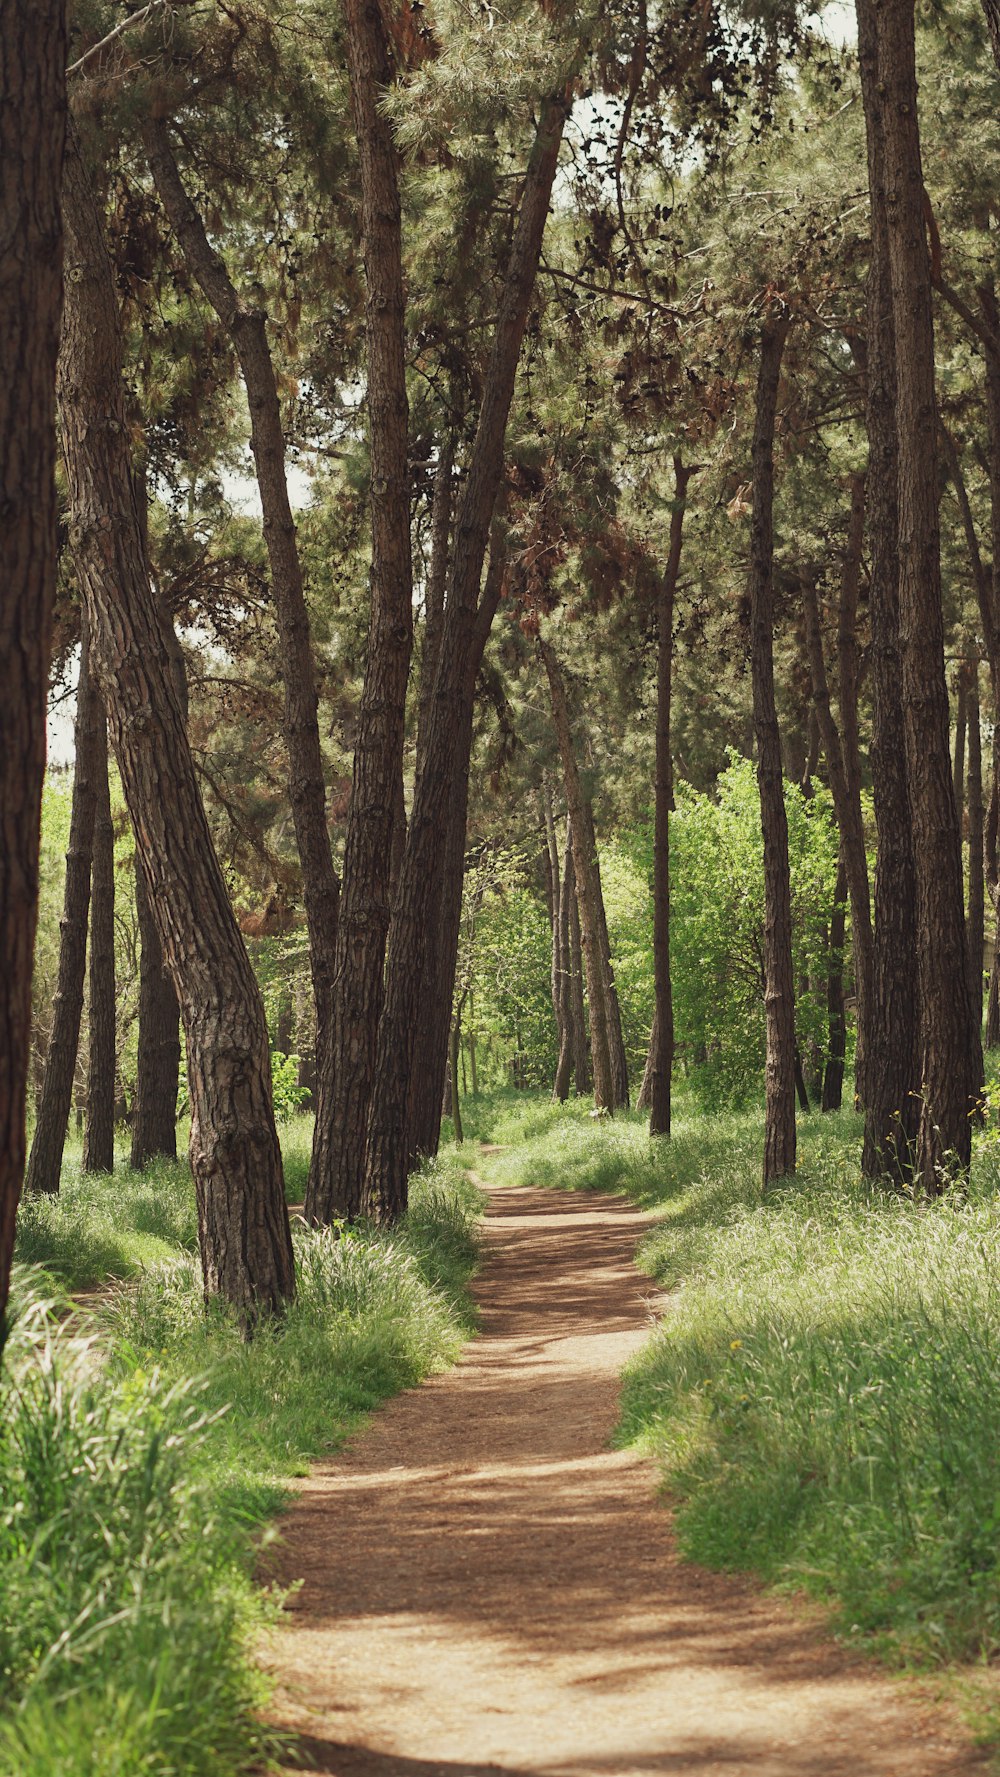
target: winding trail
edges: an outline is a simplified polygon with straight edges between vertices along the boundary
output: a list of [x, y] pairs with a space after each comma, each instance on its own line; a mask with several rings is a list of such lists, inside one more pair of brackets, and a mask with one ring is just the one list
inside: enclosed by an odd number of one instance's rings
[[787, 1609], [733, 1577], [708, 1574], [679, 1561], [650, 1464], [631, 1453], [609, 1451], [621, 1367], [649, 1334], [651, 1287], [630, 1262], [647, 1218], [620, 1198], [509, 1188], [490, 1191], [485, 1262], [476, 1285], [482, 1329], [456, 1368], [391, 1401], [345, 1452], [312, 1470], [285, 1522], [278, 1578], [303, 1580], [267, 1660], [280, 1681], [275, 1720], [303, 1734], [303, 1768], [344, 1777], [589, 1777], [671, 1773], [705, 1777], [952, 1777], [986, 1769], [949, 1720], [912, 1687], [883, 1677]]

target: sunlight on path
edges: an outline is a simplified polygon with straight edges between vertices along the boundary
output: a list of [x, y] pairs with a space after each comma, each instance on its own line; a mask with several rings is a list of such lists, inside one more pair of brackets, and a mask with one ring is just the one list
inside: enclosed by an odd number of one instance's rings
[[649, 1334], [652, 1287], [630, 1263], [645, 1217], [620, 1199], [507, 1188], [491, 1191], [486, 1260], [476, 1288], [483, 1330], [458, 1367], [390, 1403], [349, 1450], [313, 1471], [286, 1521], [279, 1579], [303, 1581], [268, 1663], [281, 1679], [276, 1720], [304, 1734], [304, 1768], [347, 1777], [479, 1777], [488, 1772], [579, 1777], [594, 1774], [692, 1773], [700, 1777], [953, 1777], [985, 1768], [914, 1691], [882, 1678], [740, 1581], [679, 1563], [650, 1465], [630, 1453], [609, 1452], [621, 1367]]

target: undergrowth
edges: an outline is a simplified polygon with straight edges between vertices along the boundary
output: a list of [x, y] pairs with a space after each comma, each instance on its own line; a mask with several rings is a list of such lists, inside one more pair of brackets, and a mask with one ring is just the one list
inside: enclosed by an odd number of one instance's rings
[[[413, 1182], [410, 1213], [394, 1231], [295, 1229], [299, 1290], [286, 1315], [245, 1343], [233, 1319], [217, 1304], [206, 1314], [181, 1168], [84, 1182], [70, 1177], [60, 1210], [28, 1221], [15, 1275], [13, 1326], [0, 1375], [0, 1777], [227, 1777], [259, 1767], [274, 1747], [259, 1714], [263, 1693], [250, 1645], [278, 1604], [250, 1579], [269, 1518], [285, 1499], [287, 1479], [337, 1445], [381, 1399], [451, 1361], [472, 1324], [466, 1285], [475, 1263], [479, 1195], [455, 1166], [444, 1163]], [[93, 1311], [66, 1314], [66, 1300], [47, 1300], [50, 1275], [68, 1284], [101, 1280], [112, 1270], [127, 1276]], [[25, 1265], [25, 1251], [43, 1258], [47, 1271]]]
[[[640, 1251], [640, 1264], [674, 1293], [656, 1333], [625, 1374], [620, 1437], [654, 1452], [674, 1500], [680, 1545], [688, 1558], [715, 1568], [752, 1570], [771, 1583], [805, 1590], [829, 1604], [839, 1629], [891, 1656], [938, 1663], [994, 1660], [1000, 1648], [1000, 1470], [996, 1456], [1000, 1403], [1000, 1149], [996, 1132], [980, 1136], [970, 1185], [924, 1203], [866, 1185], [859, 1177], [860, 1122], [851, 1114], [800, 1119], [800, 1173], [761, 1199], [762, 1122], [758, 1115], [692, 1116], [682, 1097], [670, 1142], [651, 1142], [644, 1121], [629, 1115], [596, 1125], [575, 1108], [530, 1107], [525, 1140], [489, 1161], [491, 1180], [624, 1192], [658, 1217]], [[1000, 1741], [1000, 1714], [993, 1710], [987, 1731]]]

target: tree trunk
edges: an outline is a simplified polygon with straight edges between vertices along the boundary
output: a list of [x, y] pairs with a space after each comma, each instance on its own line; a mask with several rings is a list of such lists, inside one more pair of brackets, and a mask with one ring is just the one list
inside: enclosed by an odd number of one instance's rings
[[628, 1108], [630, 1101], [628, 1075], [620, 1007], [611, 956], [610, 942], [600, 868], [592, 801], [587, 797], [582, 804], [584, 841], [593, 860], [594, 887], [596, 891], [594, 909], [599, 953], [604, 975], [604, 993], [607, 1010], [609, 1055], [611, 1067], [612, 1092], [611, 1109]]
[[[165, 121], [153, 119], [144, 127], [144, 142], [156, 189], [190, 269], [235, 346], [245, 385], [251, 421], [251, 444], [262, 511], [279, 647], [279, 664], [284, 690], [282, 729], [288, 761], [288, 790], [302, 879], [316, 1015], [316, 1047], [319, 1060], [332, 1040], [336, 948], [340, 887], [334, 868], [326, 809], [326, 787], [319, 731], [316, 680], [301, 565], [287, 487], [285, 442], [277, 384], [268, 342], [265, 313], [242, 300], [220, 255], [212, 248], [202, 219], [182, 183]], [[330, 1070], [319, 1066], [318, 1127], [327, 1119], [322, 1080], [330, 1081]]]
[[404, 746], [406, 693], [412, 642], [412, 576], [403, 268], [397, 149], [384, 101], [393, 79], [392, 59], [381, 13], [369, 0], [344, 0], [347, 57], [360, 167], [361, 216], [366, 284], [367, 403], [371, 446], [371, 607], [365, 677], [359, 717], [344, 863], [344, 887], [335, 964], [337, 985], [333, 1043], [329, 1055], [318, 1054], [321, 1101], [330, 1107], [323, 1123], [317, 1118], [312, 1169], [305, 1207], [308, 1221], [327, 1224], [337, 1216], [355, 1217], [361, 1208], [368, 1120], [376, 1063], [390, 903], [391, 847], [395, 796]]
[[969, 846], [969, 883], [967, 917], [967, 943], [970, 1001], [974, 1031], [981, 1031], [985, 939], [984, 817], [978, 666], [973, 662], [969, 668], [967, 690], [968, 773], [967, 794]]
[[[552, 802], [551, 788], [546, 774], [543, 779], [542, 794], [546, 839], [544, 854], [547, 896], [551, 933], [550, 968], [550, 991], [557, 1042], [556, 1085], [559, 1078], [559, 1063], [567, 1046], [564, 1011], [564, 978], [562, 966], [561, 931], [561, 899], [562, 881]], [[563, 1100], [568, 1094], [568, 1066], [563, 1094]], [[554, 1085], [553, 1096], [558, 1101], [559, 1093]]]
[[271, 1092], [268, 1042], [263, 1003], [237, 925], [212, 843], [146, 569], [129, 459], [120, 324], [113, 274], [93, 189], [72, 131], [65, 161], [63, 210], [69, 271], [60, 358], [60, 416], [71, 508], [71, 538], [77, 575], [90, 617], [95, 655], [122, 783], [163, 947], [180, 1003], [186, 1032], [192, 1114], [190, 1153], [198, 1204], [200, 1242], [206, 1293], [221, 1293], [234, 1305], [248, 1331], [260, 1312], [279, 1308], [294, 1292], [293, 1259]]
[[[867, 1024], [872, 994], [873, 938], [869, 881], [860, 792], [860, 776], [855, 767], [848, 773], [845, 754], [831, 707], [816, 589], [811, 579], [803, 575], [801, 582], [806, 639], [818, 725], [827, 762], [828, 775], [840, 837], [840, 856], [850, 898], [857, 1001], [858, 1052], [861, 1064], [856, 1073], [856, 1092], [862, 1104], [866, 1102], [867, 1085], [864, 1079], [864, 1058], [867, 1048]], [[853, 735], [856, 755], [856, 697], [842, 686], [841, 708], [854, 709]], [[849, 651], [841, 644], [842, 671], [851, 672]]]
[[562, 879], [558, 897], [558, 915], [556, 932], [560, 1026], [560, 1048], [552, 1097], [559, 1102], [567, 1102], [573, 1066], [575, 1041], [571, 943], [571, 904], [576, 892], [570, 828], [567, 824], [567, 836], [563, 862]]
[[983, 9], [987, 23], [995, 62], [1000, 73], [1000, 3], [996, 0], [983, 0]]
[[859, 57], [866, 124], [872, 235], [867, 291], [867, 427], [869, 443], [868, 491], [871, 568], [870, 593], [872, 714], [871, 760], [877, 840], [874, 904], [873, 992], [870, 1028], [869, 1072], [862, 1168], [867, 1177], [889, 1176], [901, 1184], [910, 1179], [919, 1117], [920, 1062], [916, 948], [916, 882], [903, 727], [902, 659], [899, 629], [897, 443], [895, 406], [896, 344], [889, 273], [884, 143], [879, 95], [876, 13], [873, 0], [857, 0]]
[[456, 1011], [451, 1025], [449, 1042], [450, 1074], [452, 1086], [451, 1101], [454, 1140], [457, 1146], [465, 1140], [461, 1114], [459, 1083], [458, 1081], [461, 1023], [461, 1006]]
[[133, 1169], [142, 1170], [157, 1155], [176, 1159], [176, 1114], [180, 1056], [180, 1012], [173, 984], [165, 964], [140, 859], [137, 854], [135, 869], [136, 910], [140, 944], [140, 974], [137, 1065], [130, 1162]]
[[750, 571], [751, 672], [764, 856], [765, 894], [764, 968], [766, 1023], [766, 1097], [763, 1187], [795, 1172], [796, 1161], [795, 1091], [796, 1087], [796, 1039], [787, 820], [784, 800], [780, 737], [775, 701], [773, 663], [773, 512], [774, 478], [773, 449], [779, 379], [789, 320], [771, 314], [762, 330], [753, 448], [753, 478]]
[[[571, 91], [567, 89], [543, 103], [526, 175], [501, 296], [474, 444], [456, 515], [454, 548], [440, 655], [428, 727], [426, 755], [415, 793], [407, 848], [388, 946], [385, 1005], [379, 1031], [377, 1064], [369, 1120], [363, 1204], [380, 1221], [394, 1221], [405, 1210], [412, 1138], [409, 1115], [411, 1074], [419, 1035], [423, 1039], [419, 1016], [425, 951], [433, 907], [439, 902], [448, 808], [453, 805], [464, 851], [475, 676], [496, 607], [486, 590], [480, 603], [482, 568], [501, 483], [506, 427]], [[493, 591], [499, 600], [499, 575]], [[452, 947], [452, 932], [442, 936]]]
[[56, 566], [55, 377], [62, 285], [60, 178], [65, 122], [66, 0], [39, 0], [32, 6], [5, 5], [0, 12], [0, 239], [4, 244], [0, 270], [0, 654], [0, 1346], [2, 1350], [16, 1218], [25, 1167], [25, 1101], [30, 1050], [31, 986], [38, 892], [40, 807], [46, 744], [46, 701]]
[[98, 715], [96, 752], [96, 794], [91, 871], [88, 1034], [89, 1041], [83, 1171], [110, 1174], [114, 1169], [114, 1146], [116, 1045], [114, 829], [112, 820], [108, 766], [107, 720], [102, 708]]
[[[130, 1165], [139, 1171], [152, 1159], [160, 1155], [176, 1160], [176, 1125], [181, 1051], [179, 1002], [165, 961], [138, 850], [135, 859], [135, 895], [140, 944], [140, 980], [136, 1085], [134, 1100]], [[189, 701], [186, 662], [169, 613], [160, 606], [158, 614], [183, 721], [187, 723]], [[145, 481], [137, 486], [137, 496], [145, 497]]]
[[653, 1069], [658, 1045], [657, 1016], [657, 1009], [654, 1003], [654, 1009], [650, 1037], [640, 1090], [636, 1102], [637, 1111], [649, 1111], [651, 1104]]
[[959, 838], [961, 843], [964, 817], [965, 762], [967, 721], [967, 681], [964, 663], [956, 672], [956, 710], [953, 764], [953, 788]]
[[650, 1136], [671, 1134], [671, 1080], [674, 1046], [674, 1034], [670, 964], [670, 902], [669, 825], [673, 804], [673, 773], [671, 751], [671, 711], [674, 603], [681, 557], [686, 492], [693, 471], [675, 454], [673, 463], [675, 484], [667, 564], [657, 594], [657, 695], [655, 761], [653, 919], [653, 951], [655, 1010], [650, 1051]]
[[574, 1085], [577, 1096], [589, 1096], [593, 1086], [590, 1049], [587, 1039], [588, 1018], [584, 1000], [584, 982], [581, 926], [571, 821], [567, 817], [567, 841], [571, 890], [569, 909], [570, 965], [570, 992], [572, 1008]]
[[93, 842], [97, 796], [98, 753], [101, 742], [100, 704], [93, 678], [89, 621], [85, 609], [81, 614], [81, 648], [75, 724], [75, 764], [57, 978], [51, 1030], [40, 1102], [24, 1186], [28, 1192], [51, 1194], [58, 1192], [66, 1134], [71, 1110], [83, 1006]]
[[849, 891], [842, 845], [839, 857], [834, 903], [829, 929], [827, 996], [828, 1028], [828, 1050], [823, 1077], [821, 1109], [824, 1113], [841, 1109], [846, 1050], [846, 1022], [844, 998], [843, 966], [846, 925], [846, 903]]
[[559, 663], [550, 645], [539, 639], [539, 647], [548, 678], [555, 727], [563, 768], [565, 794], [571, 823], [577, 893], [586, 966], [595, 1106], [611, 1110], [615, 1109], [615, 1091], [612, 1070], [610, 1024], [606, 973], [602, 951], [602, 937], [598, 906], [602, 899], [591, 813], [589, 824], [574, 752], [563, 680]]
[[937, 426], [931, 275], [926, 235], [917, 103], [913, 0], [884, 0], [876, 10], [879, 80], [868, 100], [877, 106], [883, 131], [888, 251], [896, 348], [896, 407], [899, 505], [899, 602], [903, 673], [903, 710], [917, 891], [918, 977], [921, 1022], [922, 1096], [916, 1171], [928, 1192], [943, 1189], [950, 1169], [967, 1170], [971, 1153], [971, 1116], [981, 1096], [982, 1076], [979, 1034], [973, 1032], [968, 995], [954, 990], [967, 971], [959, 830], [951, 770], [948, 696], [945, 678], [938, 507]]
[[[418, 1001], [421, 1041], [411, 1057], [406, 1130], [408, 1174], [420, 1155], [437, 1153], [441, 1123], [436, 1108], [440, 1099], [440, 1084], [446, 1064], [454, 995], [464, 883], [469, 776], [473, 731], [474, 687], [488, 630], [500, 599], [506, 567], [506, 539], [496, 525], [491, 546], [490, 562], [460, 701], [455, 711], [453, 741], [445, 766], [451, 777], [451, 795], [438, 817], [439, 844], [431, 862], [438, 905], [429, 912], [419, 965], [422, 985]], [[415, 807], [425, 788], [422, 777], [415, 788]]]

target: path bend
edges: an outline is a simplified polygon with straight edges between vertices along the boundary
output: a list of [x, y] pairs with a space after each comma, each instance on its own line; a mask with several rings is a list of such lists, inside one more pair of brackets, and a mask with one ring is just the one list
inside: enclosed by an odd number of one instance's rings
[[267, 1660], [279, 1683], [274, 1720], [302, 1734], [303, 1768], [342, 1777], [755, 1777], [965, 1777], [988, 1767], [916, 1689], [883, 1676], [747, 1583], [680, 1562], [650, 1463], [631, 1452], [610, 1451], [621, 1367], [648, 1336], [655, 1293], [631, 1262], [647, 1217], [619, 1197], [490, 1188], [484, 1263], [476, 1284], [482, 1328], [457, 1367], [392, 1400], [347, 1449], [312, 1470], [285, 1521], [278, 1580], [301, 1582]]

